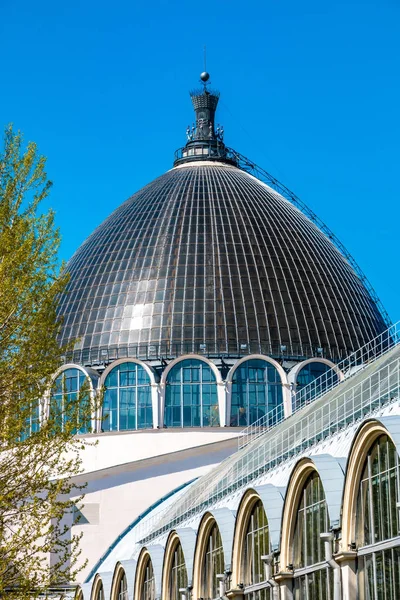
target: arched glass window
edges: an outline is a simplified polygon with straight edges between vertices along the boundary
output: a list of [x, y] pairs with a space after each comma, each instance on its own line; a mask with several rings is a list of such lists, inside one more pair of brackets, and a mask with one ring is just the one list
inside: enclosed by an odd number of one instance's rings
[[[233, 374], [231, 400], [231, 413], [230, 426], [246, 426], [251, 424], [268, 413], [271, 413], [271, 425], [280, 419], [283, 415], [282, 382], [279, 374], [276, 368], [269, 362], [259, 359], [251, 359], [244, 362], [236, 368]], [[278, 414], [281, 408], [282, 414]]]
[[246, 533], [243, 557], [243, 569], [244, 583], [246, 587], [246, 597], [250, 600], [269, 600], [272, 598], [269, 586], [252, 592], [247, 588], [262, 583], [265, 579], [265, 566], [261, 557], [270, 554], [270, 546], [268, 524], [266, 515], [261, 500], [258, 500], [254, 506], [251, 512], [249, 519]]
[[144, 571], [144, 575], [143, 580], [141, 592], [141, 600], [155, 600], [155, 584], [154, 573], [151, 559], [148, 557]]
[[[73, 420], [77, 422], [76, 433], [85, 433], [89, 432], [91, 428], [90, 419], [90, 402], [89, 381], [86, 375], [79, 369], [73, 368], [69, 368], [58, 375], [53, 385], [51, 397], [50, 412], [52, 418], [59, 419], [63, 429], [64, 429], [67, 422]], [[78, 410], [81, 404], [82, 411]]]
[[200, 360], [194, 359], [186, 359], [177, 363], [168, 374], [166, 385], [165, 412], [165, 426], [170, 427], [197, 427], [220, 426], [216, 379], [212, 370], [208, 364]]
[[220, 597], [219, 580], [217, 576], [224, 574], [224, 556], [221, 537], [218, 526], [215, 522], [210, 531], [207, 542], [205, 554], [203, 562], [201, 575], [202, 579], [202, 597], [212, 600]]
[[[359, 557], [359, 582], [360, 598], [368, 600], [394, 600], [400, 598], [400, 545], [399, 540], [400, 528], [399, 511], [396, 504], [400, 501], [399, 487], [400, 483], [399, 462], [399, 457], [393, 443], [386, 435], [382, 435], [371, 447], [365, 462], [358, 493], [356, 516], [356, 541]], [[385, 542], [385, 548], [374, 551], [370, 546]], [[366, 551], [361, 549], [367, 545]]]
[[[333, 600], [333, 570], [327, 567], [325, 562], [324, 543], [319, 534], [329, 532], [329, 519], [325, 495], [321, 481], [317, 473], [313, 472], [308, 478], [302, 490], [297, 512], [293, 543], [293, 560], [295, 580], [295, 600]], [[307, 573], [302, 575], [296, 575], [296, 569], [302, 569], [307, 567]]]
[[153, 427], [152, 403], [151, 394], [151, 383], [149, 375], [141, 365], [131, 362], [127, 362], [118, 365], [110, 371], [105, 380], [105, 391], [103, 401], [103, 416], [102, 427], [103, 431], [131, 430], [149, 428]]
[[187, 571], [183, 552], [182, 547], [180, 543], [178, 543], [173, 554], [172, 565], [170, 575], [170, 581], [169, 585], [170, 593], [169, 600], [182, 600], [182, 593], [178, 590], [185, 588], [187, 588], [188, 584]]
[[27, 420], [28, 430], [29, 428], [30, 433], [34, 433], [38, 431], [40, 427], [39, 406], [39, 402], [35, 402], [35, 403], [32, 407]]
[[34, 433], [38, 432], [40, 428], [40, 421], [39, 404], [39, 400], [33, 402], [27, 407], [23, 407], [24, 414], [25, 418], [25, 426], [21, 432], [20, 440], [23, 441], [30, 437]]
[[117, 596], [118, 600], [128, 600], [127, 581], [126, 575], [124, 572], [122, 576], [120, 579], [118, 589], [118, 594]]
[[101, 583], [97, 590], [96, 597], [95, 595], [95, 600], [104, 600], [104, 591], [103, 584]]
[[[296, 409], [311, 401], [314, 397], [322, 393], [327, 389], [338, 382], [338, 375], [330, 366], [322, 362], [311, 362], [304, 366], [298, 373], [296, 381], [296, 394], [294, 402], [294, 408]], [[308, 385], [314, 382], [315, 380], [315, 385]]]

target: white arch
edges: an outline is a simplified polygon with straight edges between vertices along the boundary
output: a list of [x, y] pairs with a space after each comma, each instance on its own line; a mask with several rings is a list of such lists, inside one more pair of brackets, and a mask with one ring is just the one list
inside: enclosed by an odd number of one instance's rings
[[[154, 370], [144, 362], [138, 359], [132, 358], [121, 358], [112, 362], [103, 372], [99, 381], [99, 389], [101, 389], [104, 385], [106, 378], [112, 370], [122, 364], [129, 363], [133, 363], [142, 367], [148, 375], [150, 379], [151, 395], [153, 419], [153, 428], [158, 428], [160, 424], [159, 397], [159, 386], [156, 377], [158, 378]], [[100, 407], [98, 416], [99, 428], [101, 430], [102, 412]]]
[[267, 356], [260, 354], [253, 354], [239, 359], [231, 368], [228, 374], [226, 381], [227, 394], [226, 401], [227, 424], [230, 424], [232, 391], [232, 381], [234, 373], [240, 365], [250, 360], [261, 360], [270, 364], [276, 369], [280, 377], [282, 385], [282, 395], [284, 411], [284, 416], [286, 417], [290, 416], [292, 409], [292, 405], [290, 387], [286, 373], [281, 365], [273, 359]]
[[192, 586], [193, 578], [193, 573], [194, 559], [197, 536], [197, 531], [193, 528], [189, 526], [185, 526], [187, 527], [178, 528], [175, 530], [180, 542], [184, 556], [188, 579], [188, 584]]
[[161, 598], [162, 588], [162, 580], [165, 546], [159, 543], [158, 544], [150, 545], [144, 548], [147, 552], [150, 557], [152, 564], [154, 576], [155, 586], [155, 598], [157, 599]]
[[132, 358], [121, 358], [116, 360], [109, 364], [103, 372], [100, 378], [99, 383], [99, 387], [103, 386], [106, 378], [109, 373], [116, 367], [122, 364], [129, 363], [133, 363], [137, 364], [142, 367], [146, 371], [150, 378], [152, 384], [156, 384], [156, 375], [153, 369], [148, 365], [144, 362], [138, 359]]
[[108, 571], [106, 572], [99, 572], [98, 574], [102, 582], [103, 586], [104, 599], [107, 600], [111, 600], [111, 592], [114, 574], [114, 571]]
[[[58, 368], [52, 376], [50, 385], [44, 397], [43, 410], [42, 414], [40, 414], [40, 422], [42, 422], [49, 418], [51, 397], [51, 390], [58, 376], [69, 369], [76, 369], [83, 373], [89, 383], [89, 389], [90, 403], [94, 406], [98, 388], [94, 385], [94, 381], [98, 382], [99, 374], [94, 369], [85, 367], [74, 363], [67, 363]], [[92, 431], [96, 431], [97, 416], [96, 411], [93, 412], [91, 420]]]
[[325, 358], [321, 357], [315, 357], [303, 361], [295, 365], [289, 372], [287, 376], [288, 382], [294, 386], [298, 385], [297, 384], [297, 378], [301, 370], [306, 366], [311, 363], [320, 363], [324, 364], [328, 366], [335, 371], [340, 381], [344, 381], [344, 375], [337, 365], [331, 361]]
[[220, 426], [223, 427], [227, 425], [226, 416], [226, 411], [225, 388], [221, 373], [214, 363], [205, 357], [194, 353], [181, 356], [171, 361], [165, 369], [162, 374], [160, 382], [160, 419], [163, 419], [165, 408], [165, 388], [169, 373], [174, 366], [185, 360], [198, 360], [204, 362], [210, 367], [216, 378], [217, 394], [218, 404], [219, 410]]
[[221, 374], [219, 370], [214, 363], [205, 357], [194, 353], [183, 355], [171, 361], [165, 369], [162, 374], [160, 381], [161, 385], [165, 385], [167, 378], [168, 374], [175, 365], [185, 360], [190, 359], [199, 360], [206, 363], [211, 368], [215, 375], [217, 383], [222, 382], [222, 378]]

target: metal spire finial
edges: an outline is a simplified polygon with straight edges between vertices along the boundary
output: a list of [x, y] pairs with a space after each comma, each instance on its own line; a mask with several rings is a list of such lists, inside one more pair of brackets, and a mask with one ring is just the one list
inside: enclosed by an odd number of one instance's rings
[[207, 72], [206, 63], [206, 46], [204, 46], [204, 71], [200, 74], [200, 78], [203, 83], [205, 90], [208, 82], [210, 78], [210, 74]]

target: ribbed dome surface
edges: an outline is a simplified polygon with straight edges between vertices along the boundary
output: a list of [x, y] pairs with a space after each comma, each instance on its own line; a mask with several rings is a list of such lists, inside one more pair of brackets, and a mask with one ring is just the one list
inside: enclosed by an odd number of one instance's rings
[[165, 356], [191, 352], [279, 353], [283, 344], [288, 354], [312, 356], [317, 347], [323, 348], [326, 356], [342, 355], [360, 346], [386, 328], [383, 319], [369, 294], [346, 260], [326, 236], [301, 212], [268, 186], [238, 168], [220, 163], [187, 163], [169, 171], [139, 191], [112, 213], [79, 248], [68, 264], [70, 279], [67, 291], [60, 300], [59, 313], [65, 317], [61, 342], [80, 337], [78, 345], [81, 349], [131, 347], [130, 354], [145, 355], [149, 350]]

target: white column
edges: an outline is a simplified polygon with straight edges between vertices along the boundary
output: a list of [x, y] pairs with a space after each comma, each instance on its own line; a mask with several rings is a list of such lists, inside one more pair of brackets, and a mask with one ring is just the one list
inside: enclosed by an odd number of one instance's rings
[[282, 383], [282, 390], [283, 400], [284, 414], [285, 418], [289, 417], [292, 413], [292, 398], [291, 385], [288, 383]]
[[151, 383], [151, 396], [153, 416], [153, 428], [156, 429], [162, 427], [163, 423], [161, 423], [163, 415], [163, 412], [160, 411], [160, 385], [156, 383]]
[[225, 427], [227, 424], [227, 398], [225, 382], [221, 381], [217, 383], [217, 395], [219, 408], [220, 422], [220, 427]]

